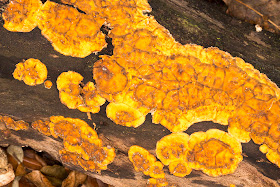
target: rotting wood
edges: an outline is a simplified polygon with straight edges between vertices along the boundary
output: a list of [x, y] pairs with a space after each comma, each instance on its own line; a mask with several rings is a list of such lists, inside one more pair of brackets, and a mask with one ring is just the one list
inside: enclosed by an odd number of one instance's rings
[[[205, 47], [216, 46], [236, 56], [242, 57], [279, 85], [280, 85], [279, 68], [279, 54], [280, 44], [279, 37], [268, 32], [256, 33], [253, 26], [246, 23], [242, 23], [212, 8], [206, 9], [204, 3], [199, 10], [198, 5], [191, 1], [159, 0], [149, 1], [154, 9], [152, 13], [160, 23], [170, 30], [174, 37], [182, 43], [196, 43]], [[97, 59], [94, 55], [81, 59], [66, 57], [54, 51], [49, 43], [40, 33], [38, 28], [29, 33], [14, 33], [6, 31], [3, 27], [0, 27], [0, 113], [12, 116], [16, 119], [22, 119], [28, 122], [46, 118], [52, 115], [60, 115], [82, 119], [91, 124], [86, 115], [76, 110], [70, 110], [60, 103], [55, 85], [49, 91], [42, 86], [30, 87], [12, 78], [12, 73], [17, 63], [24, 59], [33, 57], [41, 60], [47, 65], [51, 81], [55, 83], [57, 77], [62, 71], [74, 70], [84, 75], [86, 79], [91, 80], [91, 74], [92, 62]], [[140, 173], [135, 172], [127, 156], [127, 152], [130, 146], [136, 144], [144, 147], [154, 154], [156, 142], [162, 137], [169, 134], [168, 130], [159, 125], [152, 124], [149, 116], [141, 127], [134, 129], [117, 126], [106, 117], [104, 105], [100, 113], [92, 115], [92, 119], [96, 124], [98, 133], [102, 140], [118, 150], [116, 159], [109, 167], [109, 171], [102, 171], [101, 175], [85, 172], [107, 183], [117, 186], [143, 186], [148, 179]], [[270, 186], [277, 185], [276, 181], [279, 177], [280, 169], [267, 161], [264, 155], [260, 153], [253, 142], [242, 146], [247, 157], [240, 165], [234, 174], [215, 178], [207, 176], [197, 171], [184, 178], [180, 178], [168, 175], [169, 182], [183, 186], [187, 184], [201, 186], [205, 185], [212, 186], [222, 185], [227, 186], [231, 183], [253, 186], [255, 184], [263, 184], [263, 186]], [[58, 151], [62, 146], [61, 141], [43, 135], [33, 130], [18, 132], [11, 131], [11, 136], [5, 140], [1, 133], [0, 145], [5, 146], [12, 143], [24, 146], [30, 146], [38, 151], [46, 151], [55, 158], [59, 160]], [[187, 133], [204, 130], [215, 127], [223, 129], [223, 126], [207, 122], [203, 122], [189, 128]], [[68, 166], [73, 169], [82, 170], [73, 166]], [[250, 182], [244, 184], [245, 179]]]

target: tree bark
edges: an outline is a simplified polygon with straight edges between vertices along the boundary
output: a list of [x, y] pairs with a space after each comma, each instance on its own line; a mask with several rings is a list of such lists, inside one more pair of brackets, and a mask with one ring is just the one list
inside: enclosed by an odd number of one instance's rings
[[[33, 58], [40, 59], [48, 68], [48, 79], [55, 83], [59, 74], [65, 71], [72, 70], [82, 74], [85, 78], [83, 82], [92, 81], [92, 65], [99, 58], [93, 54], [85, 58], [75, 58], [64, 56], [55, 51], [47, 40], [41, 34], [38, 28], [28, 33], [20, 33], [10, 32], [0, 26], [0, 115], [8, 115], [17, 120], [23, 120], [30, 123], [40, 119], [46, 119], [53, 115], [84, 119], [89, 124], [95, 123], [97, 132], [103, 141], [117, 150], [117, 155], [113, 163], [108, 166], [108, 170], [104, 171], [99, 174], [85, 171], [73, 165], [67, 165], [72, 169], [81, 171], [106, 183], [121, 187], [142, 186], [146, 184], [148, 177], [134, 170], [127, 156], [128, 148], [133, 145], [138, 145], [145, 148], [155, 155], [156, 142], [164, 136], [170, 133], [167, 129], [160, 125], [151, 124], [151, 115], [147, 116], [145, 123], [136, 129], [124, 127], [115, 124], [106, 117], [105, 109], [106, 105], [102, 105], [100, 113], [92, 115], [92, 121], [88, 120], [86, 114], [75, 110], [70, 110], [60, 102], [55, 84], [49, 91], [42, 85], [31, 87], [17, 80], [13, 79], [12, 74], [16, 64], [24, 59]], [[215, 46], [230, 53], [234, 56], [239, 56], [266, 75], [279, 86], [280, 82], [279, 70], [280, 48], [280, 41], [279, 36], [265, 31], [257, 33], [253, 25], [239, 21], [225, 14], [226, 7], [211, 3], [207, 1], [184, 0], [149, 0], [153, 10], [152, 14], [158, 22], [169, 30], [176, 40], [182, 43], [194, 43], [206, 47]], [[233, 174], [214, 178], [206, 175], [199, 171], [194, 171], [189, 175], [183, 178], [176, 177], [169, 174], [168, 169], [165, 169], [168, 181], [179, 186], [228, 186], [233, 183], [239, 186], [278, 186], [280, 175], [280, 169], [269, 162], [254, 143], [243, 144], [244, 160]], [[30, 128], [25, 131], [11, 131], [8, 135], [0, 129], [0, 146], [14, 145], [29, 146], [38, 151], [45, 151], [56, 159], [60, 160], [58, 152], [63, 147], [62, 140], [46, 136]], [[190, 134], [197, 131], [205, 131], [211, 128], [218, 128], [226, 131], [226, 127], [210, 122], [201, 122], [190, 127], [186, 132]]]

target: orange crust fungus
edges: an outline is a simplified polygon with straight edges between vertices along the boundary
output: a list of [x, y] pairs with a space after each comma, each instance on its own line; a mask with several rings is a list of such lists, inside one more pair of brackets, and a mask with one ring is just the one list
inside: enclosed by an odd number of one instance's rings
[[50, 128], [49, 125], [50, 121], [36, 120], [38, 121], [33, 122], [31, 125], [33, 129], [35, 129], [41, 133], [47, 136], [51, 136]]
[[3, 19], [5, 22], [3, 26], [8, 30], [10, 31], [17, 32], [29, 32], [34, 29], [37, 25], [37, 17], [38, 11], [42, 5], [42, 2], [39, 0], [11, 0], [10, 2], [2, 14]]
[[176, 176], [183, 177], [190, 174], [192, 170], [188, 163], [183, 160], [189, 150], [188, 146], [189, 136], [188, 134], [184, 133], [173, 133], [171, 134], [166, 136], [157, 142], [156, 151], [157, 156], [161, 161], [164, 165], [169, 165], [169, 169], [170, 173]]
[[99, 17], [95, 17], [91, 15], [88, 15], [81, 13], [76, 9], [68, 6], [55, 3], [56, 2], [46, 1], [39, 11], [38, 18], [38, 26], [41, 30], [42, 34], [51, 42], [55, 50], [56, 50], [64, 55], [69, 55], [75, 57], [85, 57], [89, 55], [93, 52], [97, 52], [106, 46], [105, 36], [100, 30], [101, 27], [105, 20]]
[[241, 143], [227, 133], [223, 131], [216, 129], [211, 129], [206, 132], [196, 132], [191, 135], [189, 141], [188, 145], [190, 150], [186, 156], [186, 160], [193, 169], [201, 170], [207, 175], [216, 177], [217, 176], [229, 174], [234, 172], [239, 164], [243, 158], [241, 154], [242, 150]]
[[156, 152], [157, 156], [161, 161], [164, 165], [168, 165], [172, 162], [177, 160], [183, 158], [187, 151], [189, 150], [188, 145], [189, 135], [185, 133], [173, 133], [171, 134], [166, 136], [157, 142], [156, 148]]
[[83, 79], [83, 77], [78, 73], [71, 71], [67, 71], [69, 72], [65, 72], [61, 73], [57, 79], [57, 88], [59, 91], [59, 95], [61, 102], [69, 108], [72, 109], [78, 109], [83, 112], [85, 112], [98, 113], [100, 110], [100, 106], [104, 104], [106, 100], [99, 95], [96, 90], [95, 86], [92, 82], [88, 82], [82, 89], [80, 85]]
[[132, 108], [127, 105], [123, 104], [110, 103], [107, 107], [106, 109], [107, 117], [108, 117], [117, 124], [129, 127], [137, 127], [144, 123], [145, 119], [145, 115], [136, 109]]
[[[114, 55], [110, 56], [103, 55], [94, 65], [93, 72], [93, 77], [96, 83], [96, 90], [92, 82], [81, 89], [80, 84], [83, 78], [77, 74], [71, 78], [74, 83], [68, 80], [59, 87], [61, 101], [69, 108], [77, 108], [83, 112], [99, 112], [99, 107], [106, 100], [110, 102], [107, 109], [107, 115], [116, 123], [127, 126], [137, 127], [143, 123], [146, 115], [150, 112], [154, 123], [163, 125], [172, 132], [181, 132], [187, 130], [193, 123], [204, 121], [212, 121], [224, 125], [228, 125], [228, 133], [244, 144], [252, 139], [255, 143], [261, 145], [260, 149], [267, 154], [268, 159], [280, 167], [280, 150], [279, 146], [280, 134], [279, 120], [280, 102], [280, 89], [266, 76], [240, 58], [232, 56], [228, 53], [213, 47], [207, 48], [193, 44], [182, 45], [174, 40], [169, 31], [159, 24], [152, 16], [144, 15], [144, 11], [149, 12], [151, 8], [146, 0], [114, 0], [110, 1], [98, 0], [62, 0], [62, 3], [75, 6], [73, 7], [46, 1], [42, 7], [40, 1], [32, 0], [12, 0], [3, 13], [4, 27], [9, 30], [26, 32], [33, 29], [37, 24], [43, 34], [52, 44], [54, 49], [65, 55], [70, 55], [76, 57], [85, 57], [93, 52], [97, 52], [106, 46], [105, 35], [99, 30], [103, 24], [110, 28], [108, 36], [112, 38], [112, 43], [114, 47]], [[36, 77], [34, 72], [30, 73], [31, 77], [23, 73], [25, 65], [21, 62], [14, 73], [15, 78], [33, 85], [43, 83], [40, 76]], [[219, 169], [221, 174], [231, 172], [233, 167], [226, 170]], [[102, 96], [93, 99], [91, 94]], [[220, 174], [210, 171], [206, 171], [213, 175]], [[76, 7], [85, 13], [79, 12]]]
[[241, 143], [227, 133], [216, 129], [211, 129], [206, 132], [195, 132], [190, 136], [184, 133], [173, 133], [164, 137], [157, 142], [156, 152], [157, 156], [165, 165], [169, 165], [169, 169], [170, 173], [176, 176], [183, 177], [191, 173], [192, 169], [201, 170], [207, 175], [216, 177], [217, 176], [229, 174], [234, 172], [238, 165], [242, 160], [243, 157], [241, 156], [242, 150]]
[[165, 178], [165, 174], [163, 171], [163, 165], [161, 162], [157, 161], [156, 162], [156, 157], [148, 152], [147, 150], [139, 146], [135, 145], [133, 146], [131, 146], [128, 152], [128, 155], [129, 159], [133, 164], [135, 170], [143, 172], [146, 175], [148, 175], [154, 178], [160, 179], [164, 179]]
[[18, 80], [23, 80], [25, 84], [30, 85], [28, 86], [33, 86], [44, 83], [47, 77], [47, 69], [46, 67], [40, 60], [31, 58], [27, 60], [16, 65], [16, 68], [13, 73], [13, 77]]
[[81, 89], [80, 84], [83, 79], [83, 77], [78, 73], [71, 71], [67, 71], [69, 72], [64, 72], [59, 75], [56, 82], [57, 84], [57, 88], [59, 91], [59, 95], [61, 102], [69, 108], [71, 109], [75, 109], [84, 102], [81, 96], [80, 95]]
[[52, 85], [53, 85], [51, 81], [48, 80], [44, 82], [44, 87], [48, 89], [51, 89]]
[[[273, 155], [280, 155], [278, 150], [280, 137], [278, 128], [279, 120], [280, 102], [279, 100], [280, 92], [279, 88], [264, 75], [243, 60], [237, 57], [233, 57], [229, 54], [216, 48], [204, 48], [201, 46], [191, 44], [183, 45], [176, 43], [171, 48], [162, 46], [168, 51], [150, 50], [151, 46], [156, 46], [153, 39], [149, 42], [140, 42], [137, 44], [138, 39], [131, 34], [131, 38], [124, 39], [112, 38], [116, 43], [113, 57], [105, 56], [95, 64], [93, 72], [98, 92], [106, 99], [110, 102], [117, 104], [124, 104], [139, 111], [144, 115], [151, 112], [153, 123], [160, 124], [164, 126], [172, 132], [181, 132], [187, 130], [193, 123], [204, 121], [212, 121], [224, 125], [228, 125], [228, 132], [239, 141], [244, 143], [248, 142], [252, 139], [255, 143], [267, 145]], [[135, 31], [135, 33], [146, 33], [150, 37], [157, 37], [157, 34], [141, 30], [141, 32]], [[122, 124], [111, 117], [110, 117], [115, 123]], [[150, 43], [146, 47], [139, 44], [147, 45], [145, 44]], [[129, 121], [124, 121], [125, 124], [129, 124]], [[119, 83], [117, 87], [112, 85]], [[130, 117], [122, 117], [128, 120]], [[273, 161], [273, 163], [279, 163], [279, 161]], [[106, 83], [111, 86], [106, 87]], [[134, 126], [140, 126], [140, 123]], [[107, 114], [111, 115], [109, 111]]]
[[79, 106], [78, 107], [79, 110], [83, 112], [85, 112], [98, 113], [100, 110], [100, 106], [104, 104], [106, 100], [98, 94], [95, 86], [93, 82], [88, 82], [83, 88], [81, 92], [81, 94], [83, 98], [83, 104]]
[[146, 187], [159, 187], [168, 186], [168, 182], [167, 182], [166, 178], [160, 178], [162, 179], [156, 178], [152, 178], [148, 179], [148, 181]]
[[[29, 128], [29, 124], [25, 122], [22, 120], [20, 120], [16, 121], [12, 119], [12, 118], [8, 116], [4, 116], [0, 115], [0, 127], [1, 129], [0, 130], [9, 129], [17, 131], [20, 130], [27, 130]], [[4, 128], [2, 127], [1, 126], [4, 125]]]
[[170, 163], [169, 168], [170, 173], [174, 175], [175, 176], [181, 177], [185, 177], [185, 176], [190, 174], [192, 170], [192, 169], [187, 162], [185, 162], [182, 160], [179, 159]]
[[84, 170], [88, 170], [96, 172], [107, 169], [107, 165], [113, 162], [115, 155], [115, 149], [108, 146], [103, 148], [102, 144], [102, 140], [98, 138], [97, 134], [85, 121], [78, 119], [70, 118], [66, 118], [62, 116], [51, 116], [48, 121], [43, 121], [39, 120], [32, 123], [32, 127], [44, 134], [49, 136], [51, 135], [55, 138], [61, 138], [63, 141], [64, 149], [60, 150], [61, 159], [65, 163], [81, 166]]

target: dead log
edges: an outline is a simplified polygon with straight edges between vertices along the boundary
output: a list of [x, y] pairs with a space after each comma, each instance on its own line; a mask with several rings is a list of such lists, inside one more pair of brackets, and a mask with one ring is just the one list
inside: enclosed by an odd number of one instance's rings
[[[225, 14], [225, 8], [205, 2], [186, 0], [151, 0], [150, 4], [154, 8], [152, 13], [159, 22], [169, 30], [176, 40], [182, 43], [195, 43], [206, 47], [215, 46], [230, 53], [234, 56], [239, 56], [266, 75], [279, 86], [280, 82], [279, 70], [280, 48], [280, 41], [279, 36], [265, 31], [257, 33], [253, 25], [239, 21]], [[13, 79], [12, 74], [16, 64], [24, 59], [33, 58], [38, 58], [48, 67], [49, 78], [54, 84], [59, 74], [65, 71], [71, 70], [81, 73], [85, 78], [85, 82], [92, 80], [92, 65], [99, 58], [93, 54], [85, 58], [78, 58], [66, 57], [53, 50], [52, 46], [41, 34], [38, 28], [29, 33], [11, 33], [0, 26], [0, 114], [10, 116], [17, 120], [23, 120], [30, 123], [36, 120], [45, 119], [53, 115], [61, 115], [66, 117], [79, 118], [91, 125], [92, 121], [88, 120], [86, 114], [75, 110], [70, 110], [59, 101], [58, 91], [54, 85], [49, 91], [41, 85], [33, 87], [28, 86], [23, 83]], [[144, 186], [147, 181], [148, 177], [135, 171], [127, 156], [127, 152], [130, 146], [135, 145], [142, 146], [154, 154], [156, 143], [160, 138], [170, 133], [167, 129], [160, 125], [151, 124], [151, 116], [147, 116], [145, 123], [136, 129], [119, 126], [115, 124], [106, 117], [105, 104], [99, 113], [91, 116], [96, 125], [98, 134], [105, 143], [117, 148], [117, 155], [113, 163], [109, 165], [109, 169], [99, 174], [84, 171], [79, 167], [72, 165], [68, 165], [69, 168], [81, 171], [114, 186]], [[182, 186], [228, 186], [232, 184], [243, 186], [253, 186], [261, 184], [263, 186], [278, 186], [280, 169], [269, 162], [253, 142], [243, 144], [244, 160], [233, 174], [215, 178], [207, 176], [199, 171], [194, 171], [183, 179], [167, 174], [168, 182]], [[60, 160], [58, 152], [62, 147], [62, 140], [45, 136], [30, 128], [25, 131], [15, 131], [11, 130], [9, 135], [0, 130], [0, 146], [6, 146], [11, 144], [31, 147], [38, 151], [45, 151], [56, 159]], [[199, 130], [205, 131], [211, 128], [226, 130], [226, 127], [210, 122], [203, 122], [194, 125], [187, 130], [188, 135]]]

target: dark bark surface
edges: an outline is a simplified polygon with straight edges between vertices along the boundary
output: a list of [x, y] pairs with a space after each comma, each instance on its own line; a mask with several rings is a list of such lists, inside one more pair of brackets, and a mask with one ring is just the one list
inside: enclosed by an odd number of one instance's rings
[[[147, 116], [145, 123], [136, 129], [119, 126], [108, 119], [105, 112], [106, 105], [102, 106], [100, 113], [92, 115], [92, 121], [88, 120], [86, 114], [75, 110], [70, 110], [60, 102], [55, 84], [49, 91], [42, 85], [32, 87], [12, 78], [12, 74], [16, 64], [24, 59], [39, 58], [48, 68], [48, 79], [55, 83], [57, 77], [61, 72], [72, 70], [82, 74], [85, 78], [83, 82], [92, 81], [92, 65], [99, 58], [93, 54], [85, 58], [75, 58], [64, 56], [53, 50], [51, 45], [41, 34], [38, 28], [28, 33], [16, 33], [5, 30], [1, 24], [0, 29], [0, 114], [9, 115], [18, 120], [21, 119], [29, 123], [39, 119], [46, 119], [53, 115], [84, 119], [89, 124], [96, 123], [97, 131], [103, 141], [117, 149], [117, 155], [113, 163], [109, 165], [108, 170], [98, 174], [87, 172], [86, 173], [100, 179], [105, 182], [117, 186], [144, 186], [148, 177], [135, 171], [128, 159], [127, 154], [129, 147], [136, 144], [147, 149], [155, 155], [156, 142], [162, 137], [170, 133], [167, 129], [160, 125], [151, 124], [151, 115]], [[152, 13], [159, 22], [169, 30], [176, 40], [182, 43], [194, 43], [206, 47], [215, 46], [236, 56], [243, 58], [246, 62], [253, 64], [255, 68], [264, 73], [279, 86], [280, 82], [280, 41], [279, 36], [265, 31], [257, 33], [253, 25], [239, 21], [225, 14], [226, 7], [206, 1], [186, 0], [150, 0], [150, 4], [154, 8]], [[194, 171], [183, 179], [166, 174], [169, 181], [180, 186], [228, 186], [233, 183], [239, 186], [255, 186], [259, 183], [263, 186], [276, 186], [280, 178], [280, 169], [269, 162], [254, 143], [243, 144], [244, 159], [234, 174], [215, 178], [207, 176], [198, 171]], [[45, 136], [34, 130], [30, 129], [26, 131], [12, 131], [8, 138], [0, 131], [0, 145], [15, 144], [25, 146], [30, 146], [36, 150], [47, 152], [55, 158], [59, 160], [58, 150], [62, 148], [61, 140]], [[190, 134], [197, 131], [205, 131], [211, 128], [227, 129], [227, 127], [209, 122], [201, 122], [190, 127], [186, 132]], [[80, 167], [70, 166], [68, 167], [82, 171]]]

